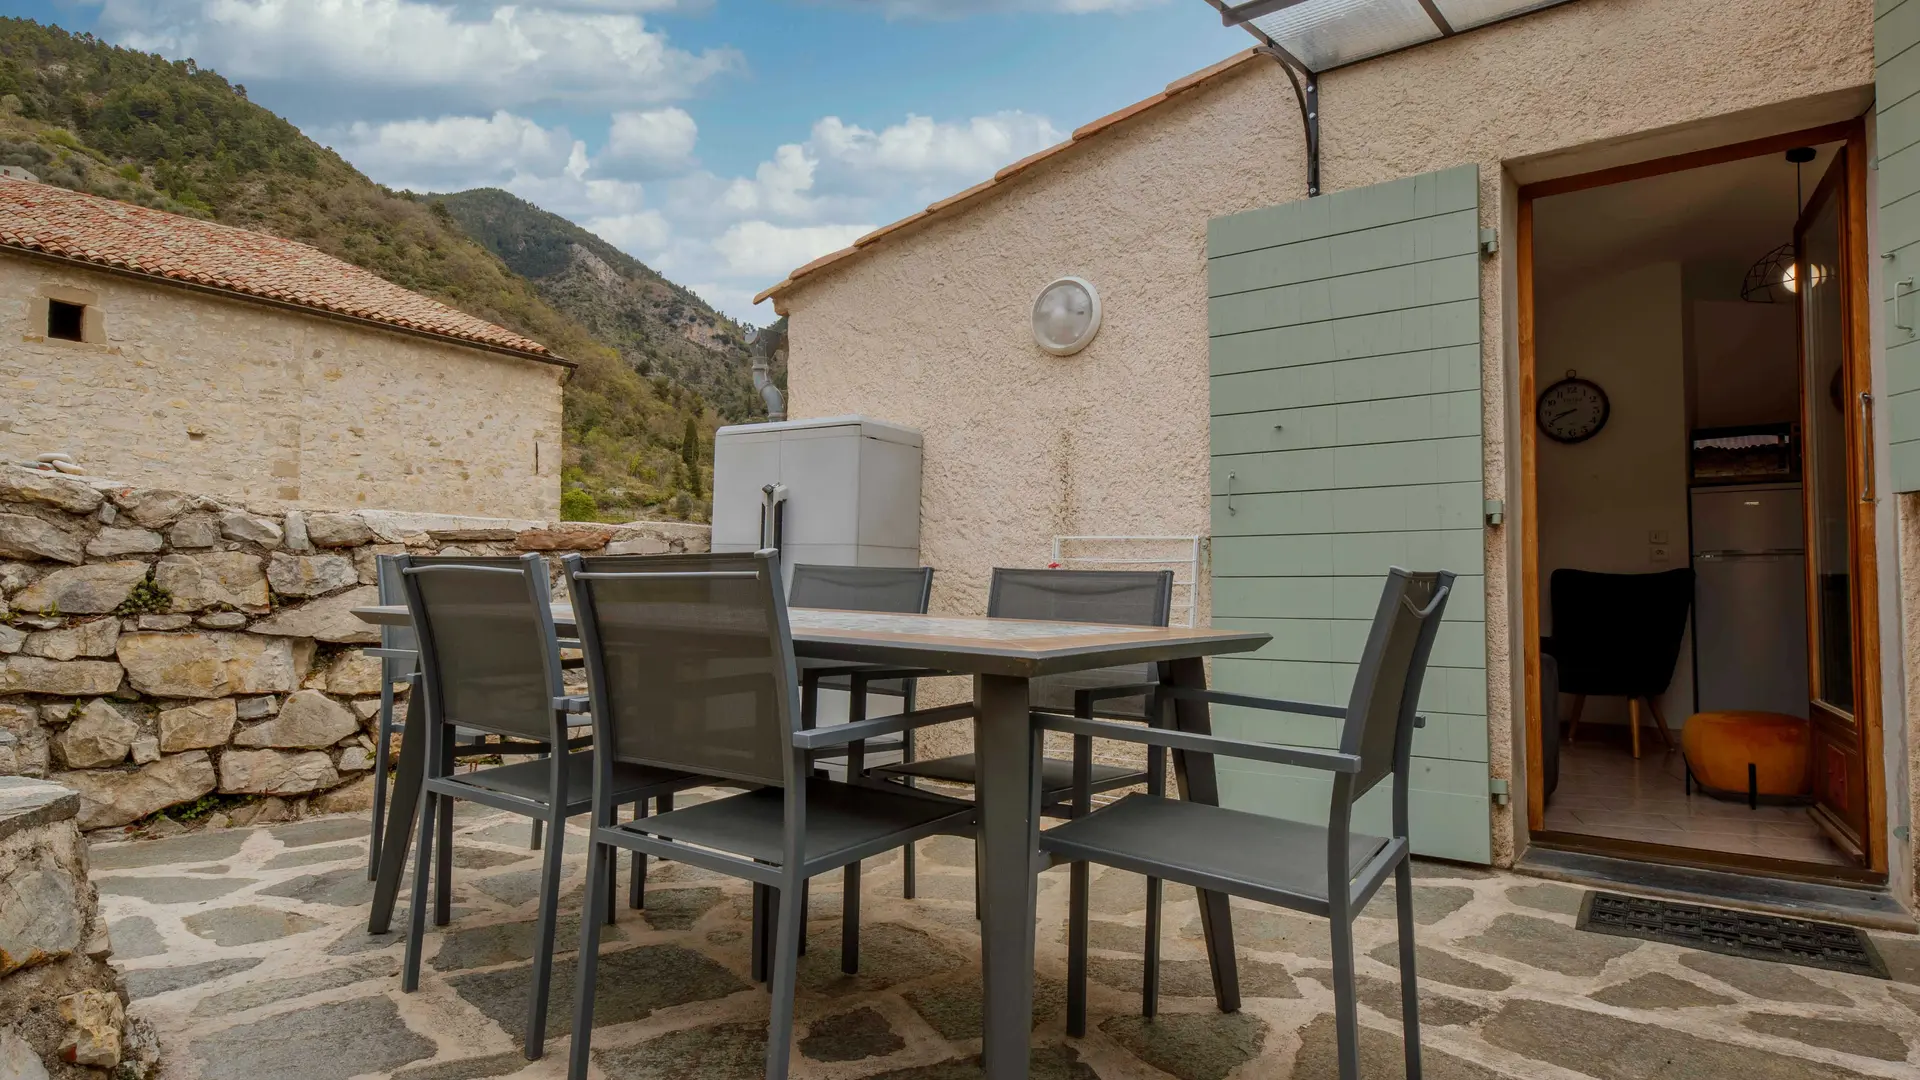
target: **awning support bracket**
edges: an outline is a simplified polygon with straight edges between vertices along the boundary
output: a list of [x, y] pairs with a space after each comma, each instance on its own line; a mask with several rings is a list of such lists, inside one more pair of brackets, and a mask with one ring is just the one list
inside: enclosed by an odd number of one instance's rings
[[1303, 122], [1307, 161], [1308, 197], [1316, 197], [1321, 194], [1320, 173], [1320, 146], [1319, 95], [1317, 75], [1285, 50], [1273, 43], [1256, 47], [1256, 51], [1271, 56], [1282, 64], [1295, 91]]

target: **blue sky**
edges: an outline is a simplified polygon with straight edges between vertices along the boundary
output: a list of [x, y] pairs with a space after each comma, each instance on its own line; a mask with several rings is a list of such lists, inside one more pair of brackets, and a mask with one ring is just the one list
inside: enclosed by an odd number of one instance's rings
[[759, 324], [774, 317], [750, 297], [796, 265], [988, 176], [997, 167], [1065, 137], [1075, 126], [1147, 95], [1249, 43], [1198, 0], [528, 0], [514, 5], [488, 0], [0, 0], [0, 9], [214, 68], [382, 183], [420, 191], [497, 185], [583, 224], [735, 316]]

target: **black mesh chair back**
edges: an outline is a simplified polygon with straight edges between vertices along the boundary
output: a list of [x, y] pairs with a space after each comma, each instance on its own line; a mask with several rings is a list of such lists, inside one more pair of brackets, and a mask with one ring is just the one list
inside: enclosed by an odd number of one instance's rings
[[1694, 588], [1694, 570], [1686, 568], [1647, 574], [1605, 573], [1564, 568], [1553, 571], [1548, 585], [1553, 626], [1549, 649], [1558, 661], [1562, 693], [1652, 697], [1668, 690], [1683, 641]]
[[1449, 571], [1414, 573], [1397, 567], [1390, 569], [1354, 681], [1340, 749], [1361, 759], [1361, 769], [1350, 781], [1349, 800], [1356, 800], [1408, 760], [1418, 701], [1429, 657], [1455, 575]]
[[792, 567], [788, 598], [788, 606], [888, 613], [925, 613], [928, 607], [933, 571], [929, 566], [910, 568], [797, 564]]
[[564, 744], [564, 731], [555, 727], [553, 699], [563, 694], [560, 663], [554, 634], [548, 572], [542, 557], [531, 554], [518, 559], [486, 559], [455, 557], [403, 557], [399, 560], [412, 621], [416, 631], [430, 709], [436, 721], [491, 734]]
[[[1173, 571], [1106, 571], [994, 568], [987, 613], [991, 617], [1140, 626], [1167, 627], [1170, 617]], [[1156, 682], [1160, 679], [1157, 664], [1103, 668], [1031, 680], [1029, 696], [1034, 707], [1058, 711], [1072, 710], [1075, 690]], [[1144, 698], [1103, 700], [1099, 709], [1100, 714], [1138, 719], [1146, 716]]]
[[[401, 556], [382, 555], [376, 558], [378, 602], [384, 606], [401, 605], [407, 603], [404, 581], [400, 569]], [[400, 651], [416, 651], [418, 647], [415, 631], [410, 625], [403, 626], [384, 624], [380, 627], [381, 649]], [[389, 672], [389, 682], [405, 674]], [[395, 662], [388, 660], [389, 666]]]
[[620, 761], [766, 785], [787, 784], [797, 709], [795, 666], [778, 569], [773, 553], [582, 557], [573, 576], [574, 604], [593, 688], [597, 747]]

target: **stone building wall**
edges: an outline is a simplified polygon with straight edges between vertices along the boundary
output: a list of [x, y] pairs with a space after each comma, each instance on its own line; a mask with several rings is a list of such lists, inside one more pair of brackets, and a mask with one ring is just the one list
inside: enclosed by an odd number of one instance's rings
[[127, 826], [210, 795], [255, 796], [218, 812], [235, 823], [357, 808], [370, 798], [381, 671], [362, 651], [378, 634], [349, 612], [376, 601], [376, 559], [381, 554], [657, 553], [707, 550], [707, 527], [663, 522], [617, 526], [375, 511], [263, 513], [240, 504], [178, 491], [140, 488], [0, 465], [0, 775], [46, 776], [81, 793], [78, 826], [88, 830]]
[[[94, 474], [150, 486], [167, 485], [292, 508], [408, 507], [427, 511], [519, 517], [558, 516], [563, 367], [531, 359], [8, 253], [0, 259], [0, 460], [21, 461], [45, 452], [68, 451]], [[48, 298], [87, 305], [84, 342], [46, 338], [45, 315]]]
[[56, 784], [19, 777], [0, 777], [0, 1078], [7, 1080], [139, 1080], [149, 1074], [158, 1056], [158, 1042], [150, 1025], [126, 1015], [124, 988], [107, 962], [112, 947], [88, 873], [88, 849], [75, 822], [81, 797]]

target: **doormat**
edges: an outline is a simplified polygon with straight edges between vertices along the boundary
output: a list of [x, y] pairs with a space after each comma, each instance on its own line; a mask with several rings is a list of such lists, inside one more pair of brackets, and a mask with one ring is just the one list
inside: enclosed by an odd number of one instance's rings
[[1592, 932], [1656, 941], [1696, 949], [1755, 959], [1889, 979], [1886, 964], [1865, 933], [1852, 927], [1589, 890], [1583, 900], [1576, 927]]

